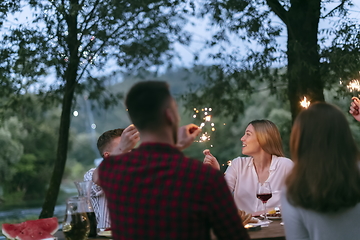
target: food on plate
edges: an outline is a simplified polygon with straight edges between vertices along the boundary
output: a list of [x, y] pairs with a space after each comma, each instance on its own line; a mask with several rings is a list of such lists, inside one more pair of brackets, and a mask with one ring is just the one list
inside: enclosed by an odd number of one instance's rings
[[268, 211], [268, 215], [271, 214], [276, 214], [276, 210], [274, 209]]
[[15, 224], [8, 224], [6, 223], [2, 224], [2, 232], [8, 239], [12, 240], [16, 239], [21, 240], [37, 240], [50, 239], [54, 239], [53, 234], [57, 233], [58, 227], [58, 220], [55, 216], [51, 218], [47, 218], [36, 220], [29, 220], [21, 223]]
[[238, 213], [242, 220], [244, 226], [245, 225], [249, 223], [257, 223], [258, 221], [258, 219], [252, 217], [252, 214], [248, 213], [246, 213], [246, 212], [242, 210], [238, 210]]
[[281, 218], [282, 217], [281, 213], [275, 213], [271, 214], [267, 214], [268, 219], [269, 217], [274, 218]]

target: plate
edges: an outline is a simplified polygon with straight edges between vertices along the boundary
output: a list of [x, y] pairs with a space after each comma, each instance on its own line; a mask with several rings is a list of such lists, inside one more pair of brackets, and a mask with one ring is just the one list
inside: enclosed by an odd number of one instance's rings
[[100, 231], [96, 234], [99, 236], [110, 237], [112, 237], [112, 235], [111, 231]]
[[269, 225], [269, 222], [267, 222], [260, 220], [259, 222], [255, 223], [249, 223], [246, 225], [252, 226], [250, 227], [263, 226]]
[[[270, 220], [281, 220], [282, 218], [282, 216], [281, 215], [269, 214], [268, 213], [267, 218]], [[263, 218], [266, 216], [263, 215], [259, 215]]]

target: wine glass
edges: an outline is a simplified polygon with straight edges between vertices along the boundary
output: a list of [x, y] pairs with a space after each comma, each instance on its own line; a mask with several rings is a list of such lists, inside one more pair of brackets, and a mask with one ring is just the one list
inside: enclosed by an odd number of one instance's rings
[[264, 208], [264, 221], [268, 222], [272, 222], [267, 218], [267, 214], [266, 205], [267, 201], [272, 197], [272, 193], [271, 189], [270, 184], [269, 182], [265, 182], [263, 183], [258, 183], [257, 190], [257, 198], [261, 200], [263, 204]]

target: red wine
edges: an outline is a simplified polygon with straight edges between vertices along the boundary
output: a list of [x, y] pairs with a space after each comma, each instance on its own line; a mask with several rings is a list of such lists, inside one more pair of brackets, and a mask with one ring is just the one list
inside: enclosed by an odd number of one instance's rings
[[70, 214], [65, 216], [65, 220], [63, 224], [63, 231], [66, 240], [84, 240], [88, 238], [88, 235], [90, 231], [89, 225], [89, 221], [87, 217], [86, 213], [77, 213], [70, 215]]
[[257, 194], [257, 198], [261, 200], [261, 201], [265, 203], [266, 202], [272, 197], [272, 193], [266, 193], [264, 194]]
[[97, 224], [96, 217], [94, 212], [87, 212], [87, 214], [90, 224], [90, 231], [88, 236], [91, 237], [96, 237], [97, 235]]

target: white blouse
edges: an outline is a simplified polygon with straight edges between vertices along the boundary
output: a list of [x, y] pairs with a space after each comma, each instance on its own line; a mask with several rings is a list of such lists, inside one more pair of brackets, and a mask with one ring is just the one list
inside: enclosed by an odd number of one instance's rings
[[[264, 210], [263, 205], [261, 200], [257, 199], [256, 194], [258, 181], [258, 177], [254, 166], [252, 157], [238, 157], [233, 160], [225, 173], [225, 178], [230, 189], [233, 194], [235, 202], [238, 208], [247, 212], [248, 213], [252, 213]], [[269, 182], [272, 190], [272, 196], [268, 201], [266, 205], [267, 208], [273, 208], [280, 205], [281, 190], [284, 185], [284, 180], [292, 169], [293, 163], [290, 159], [273, 155], [269, 171], [269, 176], [266, 182]]]

